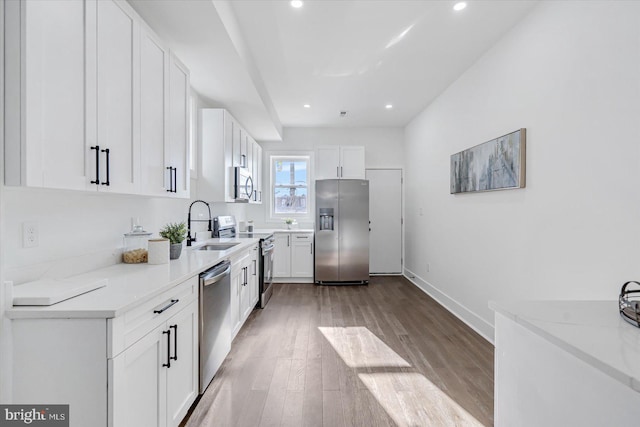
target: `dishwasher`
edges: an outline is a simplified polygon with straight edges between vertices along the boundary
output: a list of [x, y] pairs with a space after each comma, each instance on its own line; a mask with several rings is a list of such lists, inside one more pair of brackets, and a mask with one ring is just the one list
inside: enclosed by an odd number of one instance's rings
[[199, 334], [199, 346], [200, 372], [199, 381], [200, 395], [204, 392], [227, 356], [231, 347], [230, 289], [230, 277], [231, 265], [230, 261], [224, 261], [200, 274], [199, 289], [199, 319], [200, 323]]

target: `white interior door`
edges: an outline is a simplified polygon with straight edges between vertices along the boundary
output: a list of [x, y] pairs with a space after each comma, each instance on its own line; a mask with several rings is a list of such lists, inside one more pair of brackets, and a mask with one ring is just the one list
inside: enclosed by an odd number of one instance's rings
[[377, 274], [385, 273], [398, 274], [402, 273], [402, 171], [398, 169], [366, 169], [366, 178], [370, 184], [370, 210], [369, 214], [371, 223], [370, 242], [370, 273]]

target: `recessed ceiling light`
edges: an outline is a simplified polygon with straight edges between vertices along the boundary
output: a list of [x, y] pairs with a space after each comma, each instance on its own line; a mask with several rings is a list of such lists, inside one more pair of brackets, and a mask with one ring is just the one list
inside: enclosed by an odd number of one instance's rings
[[294, 0], [290, 2], [291, 6], [295, 8], [301, 8], [303, 6], [303, 2], [300, 0]]
[[393, 107], [393, 105], [391, 104], [386, 104], [385, 107], [387, 109], [392, 109]]
[[456, 11], [460, 11], [466, 8], [467, 7], [467, 3], [465, 2], [457, 2], [453, 7], [454, 10]]
[[304, 104], [303, 107], [308, 109], [312, 107], [308, 104]]

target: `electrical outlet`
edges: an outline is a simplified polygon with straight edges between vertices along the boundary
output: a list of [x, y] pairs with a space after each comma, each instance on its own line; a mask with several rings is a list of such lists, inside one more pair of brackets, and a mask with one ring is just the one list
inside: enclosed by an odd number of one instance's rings
[[28, 222], [23, 222], [22, 227], [23, 235], [22, 242], [24, 248], [28, 248], [37, 247], [39, 244], [39, 233], [38, 222], [34, 221], [26, 221]]

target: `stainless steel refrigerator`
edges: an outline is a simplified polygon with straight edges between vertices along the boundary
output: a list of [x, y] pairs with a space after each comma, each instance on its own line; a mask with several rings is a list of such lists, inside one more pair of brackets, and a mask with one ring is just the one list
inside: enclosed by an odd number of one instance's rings
[[331, 180], [317, 180], [315, 186], [316, 195], [315, 242], [315, 256], [314, 279], [317, 284], [367, 284], [369, 279], [369, 182], [365, 180]]

